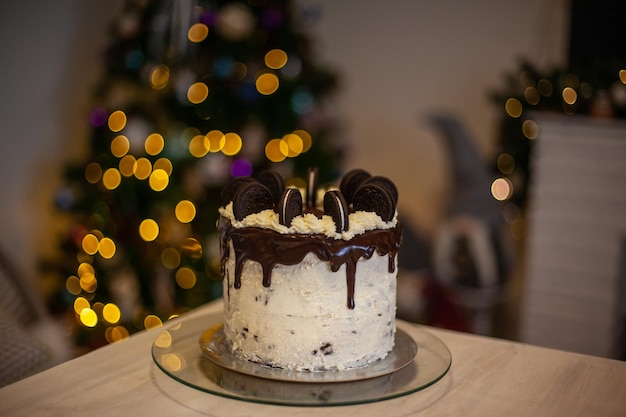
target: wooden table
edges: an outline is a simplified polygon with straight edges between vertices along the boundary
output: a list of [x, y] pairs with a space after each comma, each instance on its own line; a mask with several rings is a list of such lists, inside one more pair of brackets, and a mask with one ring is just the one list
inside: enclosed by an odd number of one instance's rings
[[[160, 330], [153, 330], [137, 334], [122, 342], [104, 347], [39, 374], [0, 389], [0, 416], [137, 416], [276, 416], [285, 413], [291, 416], [410, 416], [422, 412], [430, 417], [439, 416], [568, 416], [626, 416], [626, 363], [617, 361], [438, 329], [428, 328], [429, 332], [443, 341], [451, 351], [453, 360], [450, 371], [437, 383], [425, 389], [406, 396], [369, 404], [328, 407], [299, 407], [268, 405], [240, 401], [209, 394], [179, 383], [162, 372], [151, 359], [151, 346]], [[185, 319], [220, 312], [220, 301], [210, 303], [187, 314]]]

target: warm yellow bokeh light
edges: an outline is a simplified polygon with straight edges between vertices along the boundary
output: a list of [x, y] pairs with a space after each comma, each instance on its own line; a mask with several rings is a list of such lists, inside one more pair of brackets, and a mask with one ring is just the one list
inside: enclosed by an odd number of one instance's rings
[[137, 159], [134, 165], [134, 174], [136, 178], [140, 180], [144, 180], [149, 177], [152, 171], [152, 165], [150, 161], [146, 158], [141, 158]]
[[264, 59], [266, 66], [272, 69], [279, 69], [283, 67], [287, 63], [288, 59], [286, 52], [280, 49], [274, 49], [268, 52], [267, 52]]
[[176, 272], [175, 277], [177, 284], [183, 289], [190, 289], [194, 287], [196, 283], [196, 275], [194, 271], [190, 268], [186, 267], [182, 267]]
[[626, 70], [623, 69], [619, 71], [619, 77], [620, 81], [624, 84], [626, 84]]
[[164, 147], [164, 142], [163, 136], [157, 133], [151, 133], [146, 139], [144, 145], [145, 150], [148, 154], [153, 156], [158, 154], [162, 151]]
[[576, 91], [572, 88], [571, 87], [567, 87], [563, 89], [562, 93], [562, 97], [565, 103], [571, 105], [575, 103], [577, 99], [577, 95]]
[[122, 177], [120, 171], [116, 168], [109, 168], [103, 173], [102, 180], [103, 184], [108, 190], [112, 190], [116, 188], [120, 185]]
[[177, 372], [181, 370], [183, 366], [183, 362], [178, 354], [172, 353], [167, 353], [160, 356], [160, 362], [163, 366], [166, 369], [170, 372]]
[[259, 93], [266, 95], [270, 95], [274, 93], [279, 87], [279, 79], [275, 74], [271, 73], [262, 73], [256, 80], [256, 87]]
[[241, 149], [242, 145], [242, 141], [241, 137], [237, 134], [233, 132], [229, 132], [224, 135], [224, 143], [221, 150], [223, 154], [230, 156], [236, 155]]
[[96, 278], [94, 274], [89, 273], [85, 273], [80, 276], [79, 283], [81, 289], [88, 293], [93, 293], [96, 291], [98, 283]]
[[111, 259], [115, 255], [116, 251], [116, 246], [113, 240], [105, 237], [105, 238], [101, 239], [98, 247], [98, 251], [101, 256], [106, 259]]
[[144, 322], [144, 327], [148, 330], [160, 327], [162, 326], [162, 322], [161, 320], [158, 316], [154, 315], [149, 315], [145, 317]]
[[302, 153], [306, 152], [311, 148], [312, 144], [312, 138], [310, 134], [307, 131], [303, 130], [295, 130], [293, 133], [299, 136], [302, 140], [303, 144], [303, 148]]
[[498, 178], [494, 180], [491, 186], [491, 192], [494, 198], [499, 201], [503, 201], [508, 199], [512, 195], [513, 189], [512, 183], [508, 179], [504, 178]]
[[505, 105], [505, 109], [508, 115], [514, 118], [517, 118], [521, 116], [522, 112], [522, 106], [518, 99], [513, 98], [509, 98], [506, 102]]
[[537, 85], [537, 87], [539, 92], [542, 96], [547, 97], [551, 96], [553, 92], [553, 87], [550, 81], [549, 81], [545, 79], [540, 79]]
[[86, 168], [85, 169], [85, 177], [88, 182], [92, 184], [96, 183], [101, 179], [102, 175], [102, 170], [101, 166], [97, 163], [95, 162], [91, 162], [93, 163], [88, 164]]
[[148, 242], [153, 241], [156, 239], [159, 233], [159, 227], [156, 221], [152, 219], [146, 219], [141, 222], [139, 229], [139, 234], [143, 240]]
[[66, 283], [65, 283], [67, 291], [71, 294], [74, 295], [78, 295], [80, 294], [82, 290], [80, 286], [80, 280], [75, 276], [71, 276], [66, 279]]
[[226, 140], [223, 132], [216, 130], [211, 130], [205, 136], [208, 141], [208, 148], [209, 152], [214, 153], [219, 152], [225, 144]]
[[83, 297], [78, 297], [74, 300], [73, 307], [73, 308], [76, 314], [80, 314], [84, 308], [90, 308], [90, 304], [88, 300]]
[[130, 149], [130, 144], [129, 139], [123, 135], [119, 135], [113, 139], [110, 146], [112, 154], [117, 157], [120, 158], [127, 154]]
[[187, 97], [189, 101], [193, 104], [198, 104], [204, 101], [208, 96], [209, 90], [207, 85], [201, 82], [193, 83], [189, 88], [187, 92]]
[[156, 66], [151, 70], [150, 75], [150, 84], [153, 89], [163, 89], [168, 84], [170, 76], [170, 69], [165, 65], [161, 64]]
[[90, 255], [94, 255], [97, 252], [98, 248], [99, 239], [93, 234], [89, 233], [84, 236], [81, 243], [81, 248], [82, 246], [83, 251]]
[[209, 140], [203, 135], [200, 134], [195, 136], [190, 140], [188, 148], [191, 155], [197, 158], [203, 157], [208, 153], [209, 149]]
[[103, 308], [102, 313], [104, 320], [111, 324], [115, 324], [119, 322], [121, 318], [121, 312], [118, 306], [112, 303], [107, 303]]
[[155, 169], [151, 174], [149, 180], [149, 184], [151, 188], [155, 191], [163, 191], [168, 186], [169, 182], [169, 177], [166, 171], [162, 169]]
[[172, 174], [173, 170], [173, 166], [171, 161], [169, 159], [165, 158], [161, 158], [154, 162], [153, 168], [156, 169], [154, 170], [160, 169], [164, 171], [168, 174], [168, 176]]
[[136, 158], [132, 155], [126, 155], [121, 158], [118, 167], [121, 174], [125, 177], [129, 177], [133, 175], [135, 170]]
[[198, 240], [194, 238], [189, 237], [184, 239], [179, 246], [181, 253], [193, 260], [197, 260], [201, 258], [202, 254], [202, 247]]
[[129, 332], [125, 327], [121, 326], [115, 326], [113, 327], [108, 327], [105, 332], [105, 337], [108, 343], [116, 343], [125, 339], [129, 338]]
[[190, 27], [187, 34], [189, 41], [196, 43], [202, 42], [208, 36], [209, 30], [208, 26], [202, 23], [196, 23]]
[[110, 114], [108, 121], [108, 126], [110, 130], [114, 132], [118, 132], [122, 130], [126, 126], [127, 120], [126, 114], [122, 110], [117, 110]]
[[288, 134], [283, 137], [282, 140], [287, 146], [288, 151], [287, 152], [287, 157], [295, 157], [299, 155], [303, 152], [304, 144], [302, 139], [299, 135], [293, 134]]
[[161, 253], [161, 261], [164, 266], [168, 269], [172, 270], [177, 268], [180, 264], [181, 259], [180, 257], [180, 253], [174, 248], [169, 247], [164, 249]]
[[286, 143], [280, 139], [272, 139], [266, 144], [265, 149], [265, 154], [268, 159], [273, 162], [280, 162], [284, 160], [287, 156], [288, 152], [288, 147]]
[[532, 140], [537, 138], [539, 129], [537, 124], [535, 121], [528, 119], [523, 122], [522, 127], [522, 131], [525, 137]]
[[98, 322], [98, 318], [96, 312], [90, 308], [85, 308], [79, 313], [80, 321], [84, 326], [89, 327], [94, 327], [96, 326]]
[[86, 262], [82, 262], [78, 267], [77, 270], [77, 275], [80, 277], [86, 273], [95, 274], [95, 271], [92, 265]]
[[196, 207], [191, 201], [187, 200], [182, 200], [176, 205], [175, 210], [175, 215], [178, 221], [182, 223], [188, 223], [192, 221], [195, 217], [196, 213]]

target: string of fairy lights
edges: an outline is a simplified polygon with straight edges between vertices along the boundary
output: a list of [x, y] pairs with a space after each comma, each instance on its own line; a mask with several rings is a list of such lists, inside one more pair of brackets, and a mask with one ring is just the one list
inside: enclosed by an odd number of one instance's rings
[[508, 93], [496, 96], [496, 101], [501, 102], [505, 127], [501, 132], [503, 145], [495, 160], [495, 164], [498, 174], [491, 184], [491, 193], [494, 199], [504, 203], [504, 218], [509, 225], [512, 238], [523, 239], [525, 232], [525, 223], [522, 215], [526, 190], [530, 178], [529, 155], [532, 143], [539, 137], [540, 127], [528, 112], [533, 111], [544, 111], [557, 112], [567, 115], [579, 114], [599, 118], [625, 117], [626, 113], [626, 68], [613, 71], [601, 85], [596, 85], [569, 71], [557, 71], [549, 75], [541, 74], [526, 63], [509, 89]]
[[[145, 138], [141, 149], [132, 149], [138, 138], [125, 133], [129, 119], [123, 108], [108, 113], [92, 118], [93, 127], [106, 127], [113, 137], [109, 149], [110, 154], [118, 160], [117, 166], [105, 167], [96, 161], [89, 163], [84, 170], [84, 177], [88, 183], [109, 191], [117, 190], [128, 179], [146, 181], [152, 191], [158, 193], [168, 189], [175, 164], [165, 155], [167, 146], [173, 142], [182, 143], [187, 153], [198, 160], [210, 154], [221, 154], [228, 157], [236, 157], [244, 148], [246, 141], [238, 132], [224, 132], [214, 129], [204, 133], [194, 127], [186, 127], [178, 137], [168, 138], [157, 132], [152, 132]], [[113, 259], [118, 252], [115, 239], [95, 229], [85, 233], [80, 242], [79, 264], [75, 274], [66, 278], [65, 289], [75, 297], [73, 305], [76, 319], [83, 326], [92, 328], [100, 324], [106, 325], [105, 336], [107, 343], [113, 343], [128, 337], [131, 332], [123, 324], [123, 309], [114, 302], [93, 302], [98, 286], [98, 277], [92, 264], [96, 256], [106, 260]], [[197, 284], [196, 272], [190, 267], [181, 264], [181, 253], [199, 257], [204, 249], [197, 239], [188, 237], [175, 247], [168, 244], [171, 228], [156, 218], [144, 218], [135, 232], [145, 242], [153, 242], [161, 247], [160, 260], [163, 267], [174, 272], [176, 284], [183, 289], [191, 289]], [[288, 158], [294, 158], [308, 151], [312, 145], [312, 135], [301, 128], [280, 137], [271, 139], [266, 142], [264, 150], [265, 157], [272, 162], [281, 162]], [[272, 49], [264, 55], [265, 68], [258, 70], [254, 77], [257, 92], [265, 96], [272, 95], [280, 89], [280, 79], [275, 72], [287, 67], [290, 58], [283, 49]], [[180, 199], [172, 209], [176, 221], [183, 225], [191, 223], [196, 217], [196, 204], [191, 199]], [[167, 65], [157, 64], [150, 70], [148, 79], [150, 87], [155, 90], [165, 89], [171, 81], [171, 71]], [[188, 86], [185, 98], [190, 105], [200, 105], [210, 97], [211, 91], [206, 83], [197, 80]], [[150, 329], [162, 325], [162, 321], [156, 314], [144, 314], [131, 318], [136, 328]], [[202, 42], [209, 33], [209, 27], [201, 22], [191, 26], [188, 32], [188, 41], [195, 43]], [[250, 175], [253, 165], [242, 158], [233, 163], [231, 169], [233, 176]], [[296, 94], [293, 101], [294, 111], [307, 105], [312, 98]], [[239, 62], [233, 65], [242, 78], [248, 73], [248, 66]]]

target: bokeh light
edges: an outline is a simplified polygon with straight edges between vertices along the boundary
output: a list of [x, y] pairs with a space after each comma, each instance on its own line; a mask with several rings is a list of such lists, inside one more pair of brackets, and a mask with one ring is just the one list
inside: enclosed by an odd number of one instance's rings
[[90, 255], [94, 255], [98, 250], [99, 239], [94, 234], [88, 233], [83, 238], [81, 244], [81, 246], [84, 252]]
[[126, 126], [127, 120], [126, 114], [122, 110], [117, 110], [110, 114], [108, 120], [108, 125], [109, 129], [113, 132], [118, 132], [122, 130]]
[[110, 146], [112, 154], [117, 157], [120, 158], [127, 154], [130, 149], [130, 143], [127, 137], [123, 135], [119, 135], [113, 139]]
[[538, 134], [539, 128], [536, 122], [532, 120], [528, 119], [523, 122], [522, 127], [522, 131], [525, 137], [532, 140], [537, 138]]
[[145, 151], [150, 155], [154, 156], [158, 154], [163, 150], [164, 146], [164, 140], [161, 134], [155, 133], [151, 133], [146, 139], [144, 145]]
[[180, 254], [175, 248], [169, 247], [164, 249], [161, 253], [161, 263], [168, 269], [173, 270], [177, 268], [180, 264], [181, 259]]
[[511, 197], [513, 191], [513, 187], [511, 181], [505, 178], [498, 178], [493, 181], [491, 188], [491, 192], [494, 198], [499, 201], [504, 201]]
[[175, 210], [175, 215], [178, 221], [182, 223], [187, 223], [191, 222], [194, 218], [196, 214], [196, 207], [191, 201], [187, 200], [182, 200], [176, 205]]
[[111, 324], [115, 324], [119, 322], [121, 318], [121, 312], [118, 306], [112, 303], [108, 303], [103, 307], [102, 314], [104, 320]]
[[188, 146], [189, 151], [191, 155], [197, 158], [201, 158], [205, 156], [209, 151], [209, 140], [204, 135], [198, 134], [191, 139]]
[[168, 186], [169, 182], [169, 177], [166, 171], [162, 169], [154, 169], [149, 178], [149, 184], [152, 190], [159, 192], [164, 190]]
[[504, 174], [508, 175], [514, 172], [515, 166], [515, 160], [509, 153], [503, 153], [498, 156], [497, 161], [497, 166], [500, 171]]
[[234, 177], [244, 176], [248, 176], [252, 175], [253, 169], [252, 164], [248, 160], [244, 159], [238, 159], [232, 162], [231, 169], [231, 175]]
[[271, 73], [263, 73], [257, 77], [255, 84], [258, 92], [264, 95], [270, 95], [274, 93], [279, 87], [279, 79], [275, 74]]
[[170, 75], [170, 69], [165, 65], [161, 64], [156, 66], [151, 70], [150, 75], [150, 84], [153, 89], [163, 89], [168, 84]]
[[505, 108], [506, 112], [510, 117], [517, 118], [521, 116], [522, 112], [522, 106], [518, 99], [512, 98], [508, 98], [505, 104]]
[[84, 308], [90, 308], [90, 304], [88, 300], [83, 297], [78, 297], [74, 300], [73, 307], [73, 308], [76, 314], [80, 314]]
[[173, 171], [173, 167], [172, 163], [169, 159], [165, 158], [160, 158], [154, 163], [153, 167], [155, 171], [159, 169], [165, 171], [169, 177], [171, 175]]
[[618, 72], [620, 81], [624, 84], [626, 84], [626, 70], [623, 69]]
[[146, 316], [143, 323], [144, 323], [144, 327], [148, 330], [160, 327], [162, 326], [162, 322], [160, 318], [158, 316], [150, 314], [150, 315]]
[[90, 308], [83, 308], [79, 315], [80, 321], [84, 326], [89, 327], [94, 327], [96, 326], [98, 322], [98, 318], [96, 312]]
[[130, 336], [128, 331], [125, 327], [121, 326], [116, 326], [112, 327], [108, 327], [105, 332], [105, 337], [108, 343], [116, 343], [128, 338]]
[[137, 179], [143, 180], [147, 179], [150, 175], [152, 171], [152, 165], [150, 161], [146, 158], [142, 157], [142, 158], [137, 159], [134, 165], [134, 174]]
[[303, 143], [303, 147], [302, 152], [306, 152], [311, 148], [312, 144], [312, 138], [310, 134], [307, 131], [303, 130], [295, 130], [293, 133], [297, 135], [301, 138]]
[[288, 57], [286, 52], [280, 49], [273, 49], [266, 53], [264, 60], [267, 67], [273, 69], [279, 69], [283, 67], [287, 63]]
[[539, 92], [542, 96], [547, 97], [551, 96], [553, 92], [553, 88], [552, 83], [548, 80], [544, 79], [540, 79], [537, 86]]
[[118, 167], [121, 174], [125, 177], [129, 177], [133, 175], [135, 171], [136, 162], [136, 158], [132, 155], [126, 155], [121, 158]]
[[180, 252], [189, 258], [193, 260], [197, 260], [201, 258], [202, 254], [202, 247], [198, 240], [190, 237], [183, 240], [180, 245]]
[[197, 277], [196, 279], [196, 274], [191, 268], [187, 267], [182, 267], [176, 272], [175, 277], [176, 283], [183, 289], [190, 289], [194, 287], [196, 283]]
[[102, 177], [102, 181], [105, 188], [109, 190], [113, 190], [119, 186], [121, 182], [122, 177], [120, 171], [116, 168], [108, 168], [104, 173]]
[[101, 256], [106, 259], [111, 259], [115, 255], [116, 251], [116, 246], [113, 240], [109, 238], [105, 237], [100, 240], [98, 247], [98, 251]]
[[145, 219], [140, 223], [139, 230], [139, 234], [142, 239], [147, 242], [154, 241], [157, 237], [159, 233], [159, 228], [158, 224], [155, 220], [151, 219]]
[[66, 283], [65, 283], [67, 291], [71, 294], [74, 295], [78, 295], [81, 293], [82, 289], [80, 286], [80, 280], [75, 276], [71, 276], [66, 279]]
[[92, 184], [94, 184], [101, 180], [102, 174], [102, 170], [101, 166], [97, 163], [95, 162], [91, 162], [93, 163], [88, 164], [85, 169], [85, 177], [88, 182]]
[[196, 43], [202, 42], [208, 36], [209, 30], [208, 26], [202, 23], [196, 23], [189, 28], [187, 36], [190, 41]]
[[280, 162], [286, 159], [289, 151], [288, 146], [282, 139], [276, 138], [271, 140], [266, 144], [265, 149], [265, 154], [268, 160], [275, 162]]
[[524, 91], [524, 97], [527, 102], [532, 105], [536, 105], [539, 103], [540, 99], [540, 95], [538, 90], [534, 87], [526, 87]]
[[232, 156], [237, 154], [241, 150], [242, 146], [242, 141], [241, 137], [237, 134], [233, 132], [229, 132], [224, 135], [224, 143], [221, 150], [225, 155]]
[[208, 141], [208, 148], [209, 152], [215, 153], [220, 151], [224, 145], [226, 141], [224, 133], [218, 130], [211, 130], [206, 134], [206, 138]]
[[203, 102], [208, 96], [209, 90], [207, 85], [201, 82], [193, 83], [189, 88], [187, 92], [187, 99], [193, 104], [198, 104]]
[[568, 104], [571, 105], [575, 103], [577, 99], [577, 95], [576, 91], [572, 88], [571, 87], [567, 87], [563, 89], [562, 94], [563, 101]]
[[88, 293], [93, 293], [96, 291], [98, 283], [96, 278], [94, 274], [90, 273], [85, 273], [80, 276], [79, 283], [81, 289]]
[[303, 152], [304, 144], [302, 138], [298, 135], [292, 133], [287, 135], [283, 136], [282, 140], [287, 146], [288, 151], [287, 154], [288, 157], [295, 157], [299, 155]]

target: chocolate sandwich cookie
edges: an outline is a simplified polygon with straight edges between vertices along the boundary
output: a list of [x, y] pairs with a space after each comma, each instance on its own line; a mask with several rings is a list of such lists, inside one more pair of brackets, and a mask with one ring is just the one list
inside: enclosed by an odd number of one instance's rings
[[397, 206], [398, 198], [398, 191], [396, 185], [389, 179], [383, 176], [372, 176], [363, 181], [360, 185], [372, 184], [376, 184], [386, 189], [392, 198], [394, 206]]
[[348, 206], [341, 192], [337, 190], [326, 191], [324, 198], [324, 210], [325, 214], [330, 215], [336, 226], [336, 232], [340, 233], [349, 229], [349, 217]]
[[303, 203], [302, 196], [299, 190], [295, 188], [286, 188], [283, 192], [278, 207], [279, 223], [290, 228], [293, 218], [303, 214]]
[[261, 172], [255, 177], [259, 182], [267, 187], [271, 192], [274, 203], [277, 205], [279, 204], [284, 188], [284, 181], [282, 177], [278, 172], [274, 170], [269, 169]]
[[318, 178], [318, 168], [309, 168], [307, 173], [306, 194], [306, 198], [305, 203], [307, 208], [315, 208], [317, 203], [317, 192], [319, 179]]
[[270, 190], [262, 184], [256, 181], [252, 181], [240, 187], [237, 191], [233, 200], [233, 213], [236, 220], [240, 221], [250, 214], [257, 213], [267, 209], [273, 209], [274, 205]]
[[363, 181], [365, 181], [372, 176], [366, 171], [361, 169], [353, 169], [344, 175], [341, 180], [339, 185], [339, 189], [348, 205], [352, 204], [354, 194]]
[[248, 184], [255, 181], [253, 178], [246, 176], [242, 177], [237, 177], [233, 178], [226, 183], [221, 192], [220, 197], [220, 204], [222, 207], [226, 206], [229, 202], [233, 201], [235, 196], [237, 192], [243, 185]]
[[355, 193], [353, 204], [354, 211], [360, 211], [373, 212], [380, 216], [383, 221], [387, 222], [393, 219], [396, 208], [392, 197], [385, 187], [374, 183], [375, 184], [364, 184], [359, 187]]

